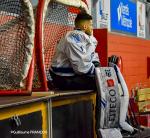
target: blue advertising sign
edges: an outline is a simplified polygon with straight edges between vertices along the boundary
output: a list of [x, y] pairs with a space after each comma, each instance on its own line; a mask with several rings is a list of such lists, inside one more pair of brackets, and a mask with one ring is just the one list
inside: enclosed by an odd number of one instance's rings
[[133, 0], [111, 0], [111, 13], [110, 11], [111, 17], [111, 30], [114, 31], [130, 34], [137, 35], [137, 15], [136, 2], [133, 2]]

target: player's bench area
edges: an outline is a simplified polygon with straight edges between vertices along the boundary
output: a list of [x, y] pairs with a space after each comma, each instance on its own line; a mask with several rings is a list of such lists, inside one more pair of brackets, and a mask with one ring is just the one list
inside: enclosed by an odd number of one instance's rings
[[[11, 137], [15, 135], [15, 137], [38, 137], [44, 138], [59, 137], [65, 138], [73, 137], [84, 138], [82, 137], [91, 138], [96, 137], [95, 130], [95, 105], [96, 93], [92, 91], [61, 91], [48, 89], [47, 80], [51, 80], [49, 73], [50, 62], [54, 53], [56, 44], [63, 35], [68, 31], [73, 29], [76, 14], [80, 11], [79, 7], [84, 8], [85, 4], [79, 0], [76, 2], [70, 2], [58, 0], [59, 1], [52, 2], [48, 0], [43, 1], [39, 0], [38, 6], [36, 9], [36, 17], [34, 18], [33, 8], [29, 0], [5, 0], [0, 2], [0, 55], [1, 53], [0, 62], [0, 88], [1, 86], [0, 95], [6, 95], [1, 97], [0, 96], [1, 101], [0, 106], [0, 135], [3, 137]], [[16, 96], [9, 96], [11, 95], [18, 95]], [[30, 95], [28, 96], [22, 96], [24, 95]]]

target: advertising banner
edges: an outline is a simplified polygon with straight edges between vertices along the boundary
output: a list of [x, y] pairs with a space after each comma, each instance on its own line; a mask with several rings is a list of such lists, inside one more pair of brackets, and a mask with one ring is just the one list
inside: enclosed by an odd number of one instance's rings
[[114, 31], [128, 34], [137, 35], [137, 11], [136, 2], [129, 0], [111, 0], [111, 13], [110, 11], [111, 15], [111, 31]]
[[138, 37], [145, 38], [145, 27], [146, 29], [145, 24], [146, 23], [145, 20], [146, 16], [145, 15], [145, 4], [141, 2], [137, 1], [137, 35]]
[[110, 29], [109, 30], [110, 26], [110, 0], [99, 0], [96, 5], [97, 13], [97, 28], [108, 28], [109, 31]]

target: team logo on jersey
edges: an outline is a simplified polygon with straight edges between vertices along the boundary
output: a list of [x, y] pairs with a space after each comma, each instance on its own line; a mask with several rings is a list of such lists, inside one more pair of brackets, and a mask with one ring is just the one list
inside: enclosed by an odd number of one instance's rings
[[76, 43], [80, 43], [81, 42], [80, 37], [79, 35], [73, 34], [72, 33], [72, 38]]

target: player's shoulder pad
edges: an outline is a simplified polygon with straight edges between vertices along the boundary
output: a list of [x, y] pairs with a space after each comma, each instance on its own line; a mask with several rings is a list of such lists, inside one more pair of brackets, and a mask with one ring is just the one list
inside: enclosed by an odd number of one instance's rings
[[83, 32], [81, 31], [76, 30], [69, 32], [67, 36], [67, 40], [69, 40], [69, 41], [77, 43], [77, 44], [82, 43], [86, 43], [90, 40], [87, 39], [89, 39], [87, 35]]

